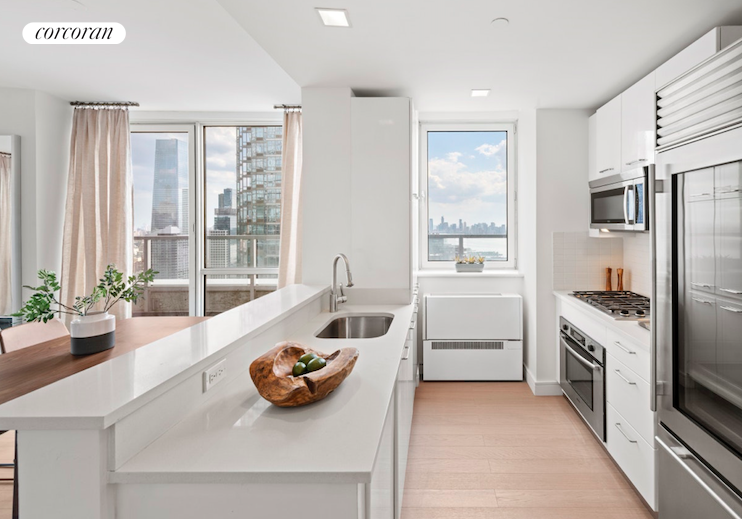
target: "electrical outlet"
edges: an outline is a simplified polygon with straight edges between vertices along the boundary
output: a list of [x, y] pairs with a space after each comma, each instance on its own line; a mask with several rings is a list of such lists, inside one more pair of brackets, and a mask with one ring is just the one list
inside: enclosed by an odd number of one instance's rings
[[222, 359], [221, 361], [205, 370], [203, 373], [203, 392], [205, 392], [212, 388], [212, 387], [226, 378], [226, 359]]

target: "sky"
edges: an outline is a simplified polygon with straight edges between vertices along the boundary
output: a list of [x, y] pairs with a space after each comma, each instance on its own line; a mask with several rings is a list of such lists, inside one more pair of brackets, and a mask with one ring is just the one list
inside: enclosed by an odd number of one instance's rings
[[430, 131], [428, 135], [428, 194], [429, 216], [437, 227], [443, 215], [448, 223], [457, 223], [460, 218], [468, 224], [495, 222], [496, 226], [506, 223], [507, 209], [507, 157], [506, 132], [480, 131]]
[[[234, 188], [236, 198], [236, 127], [206, 127], [206, 228], [213, 227], [214, 210], [218, 205], [218, 195], [226, 188]], [[188, 145], [188, 133], [170, 133], [136, 132], [131, 134], [132, 158], [132, 168], [134, 188], [134, 229], [149, 229], [151, 222], [155, 148], [156, 140], [176, 138]]]

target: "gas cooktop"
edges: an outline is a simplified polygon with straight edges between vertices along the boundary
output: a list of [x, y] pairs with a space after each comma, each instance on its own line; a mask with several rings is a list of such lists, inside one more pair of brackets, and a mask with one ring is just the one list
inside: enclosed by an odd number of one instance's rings
[[572, 295], [612, 316], [616, 320], [634, 320], [645, 319], [650, 316], [650, 301], [647, 297], [628, 291], [574, 291]]

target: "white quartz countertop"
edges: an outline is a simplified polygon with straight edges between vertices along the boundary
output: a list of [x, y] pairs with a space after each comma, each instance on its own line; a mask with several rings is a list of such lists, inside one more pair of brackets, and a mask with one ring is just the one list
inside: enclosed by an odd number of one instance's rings
[[649, 348], [651, 339], [649, 331], [639, 325], [638, 321], [622, 320], [617, 320], [604, 312], [586, 303], [571, 295], [572, 291], [553, 291], [554, 295], [565, 303], [569, 304], [589, 315], [617, 331], [624, 334]]
[[222, 356], [328, 292], [330, 288], [302, 285], [292, 285], [223, 313], [196, 325], [169, 336], [0, 405], [0, 430], [49, 429], [102, 429], [110, 426], [209, 365], [215, 356]]
[[[342, 305], [338, 314], [322, 313], [285, 339], [328, 353], [343, 347], [357, 347], [359, 355], [355, 368], [346, 380], [324, 400], [299, 408], [278, 408], [260, 397], [247, 372], [228, 384], [223, 395], [206, 403], [110, 475], [110, 483], [362, 483], [370, 480], [412, 315], [413, 306], [374, 305], [370, 306]], [[314, 336], [327, 323], [340, 315], [357, 314], [392, 314], [394, 318], [386, 336], [368, 339], [319, 339]]]

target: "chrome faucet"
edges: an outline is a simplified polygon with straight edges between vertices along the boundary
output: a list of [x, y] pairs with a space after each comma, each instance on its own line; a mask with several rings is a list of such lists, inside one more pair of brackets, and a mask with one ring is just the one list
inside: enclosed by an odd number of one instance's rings
[[338, 287], [337, 276], [337, 268], [338, 260], [342, 259], [344, 263], [346, 271], [347, 287], [352, 287], [353, 283], [348, 258], [343, 254], [339, 252], [334, 259], [332, 273], [332, 284], [330, 296], [330, 307], [329, 311], [332, 313], [337, 312], [339, 303], [343, 303], [347, 302], [347, 296], [344, 295], [342, 282]]

